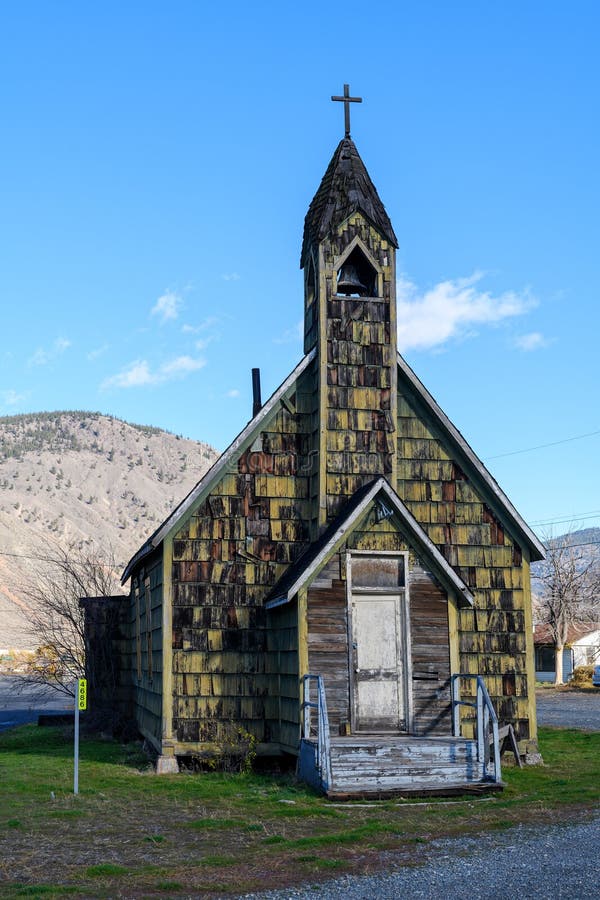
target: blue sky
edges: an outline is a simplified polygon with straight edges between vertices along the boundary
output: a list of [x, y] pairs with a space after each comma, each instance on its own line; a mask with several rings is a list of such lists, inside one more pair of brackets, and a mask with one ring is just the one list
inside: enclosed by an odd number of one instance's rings
[[246, 423], [251, 411], [250, 369], [260, 365], [266, 397], [299, 361], [303, 279], [298, 266], [304, 215], [343, 130], [343, 109], [329, 100], [347, 82], [364, 103], [352, 106], [352, 135], [393, 222], [398, 240], [400, 342], [407, 360], [500, 482], [521, 513], [541, 531], [549, 521], [558, 533], [573, 519], [581, 526], [600, 523], [598, 378], [599, 218], [598, 46], [600, 9], [596, 2], [399, 2], [380, 7], [357, 2], [249, 3], [153, 2], [45, 3], [24, 1], [0, 9], [0, 99], [4, 137], [2, 144], [0, 415], [55, 409], [97, 410], [208, 441], [222, 450]]

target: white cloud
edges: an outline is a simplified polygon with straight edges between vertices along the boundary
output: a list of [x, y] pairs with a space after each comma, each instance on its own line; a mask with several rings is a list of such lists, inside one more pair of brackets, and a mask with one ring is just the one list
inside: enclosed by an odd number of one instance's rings
[[198, 334], [203, 332], [219, 323], [218, 317], [214, 316], [210, 316], [197, 325], [183, 324], [181, 329], [182, 333], [191, 334]]
[[162, 324], [169, 320], [173, 320], [177, 318], [183, 303], [182, 297], [174, 291], [168, 290], [160, 296], [151, 310], [151, 315], [158, 315]]
[[98, 358], [105, 354], [110, 348], [109, 344], [106, 343], [92, 350], [87, 353], [87, 357], [88, 361], [93, 361]]
[[535, 301], [528, 292], [507, 291], [497, 295], [481, 290], [477, 287], [484, 274], [476, 271], [471, 277], [441, 282], [426, 292], [420, 293], [415, 285], [407, 279], [401, 277], [397, 284], [398, 312], [398, 344], [401, 351], [412, 349], [429, 349], [440, 346], [452, 339], [471, 335], [473, 326], [499, 323], [505, 319], [523, 314], [535, 305]]
[[28, 360], [27, 363], [30, 366], [40, 366], [44, 365], [48, 363], [50, 359], [49, 353], [41, 348], [38, 348], [32, 355]]
[[549, 346], [551, 340], [546, 338], [541, 332], [534, 332], [518, 336], [514, 341], [514, 345], [516, 348], [526, 352], [534, 351]]
[[42, 366], [51, 362], [67, 350], [71, 345], [71, 341], [63, 337], [57, 337], [50, 348], [37, 348], [27, 362], [28, 366]]
[[106, 379], [101, 386], [103, 389], [111, 387], [135, 387], [155, 383], [147, 362], [144, 360], [132, 363], [121, 372], [114, 375]]
[[62, 337], [60, 337], [55, 340], [54, 345], [54, 350], [57, 355], [61, 354], [63, 352], [71, 346], [71, 341]]
[[237, 389], [232, 389], [226, 392], [225, 396], [228, 398], [236, 398], [240, 396], [240, 391]]
[[234, 281], [238, 281], [241, 277], [237, 272], [233, 272], [233, 273], [224, 274], [222, 275], [222, 279], [229, 282]]
[[2, 392], [3, 402], [5, 406], [17, 406], [27, 398], [27, 393], [19, 393], [12, 389], [9, 389]]
[[134, 361], [122, 371], [106, 379], [101, 385], [101, 389], [118, 388], [127, 388], [162, 384], [168, 381], [183, 378], [187, 375], [204, 367], [206, 360], [183, 355], [163, 364], [153, 371], [146, 360]]
[[304, 323], [301, 318], [296, 324], [283, 332], [279, 337], [273, 338], [273, 343], [279, 344], [294, 343], [301, 341], [304, 333]]
[[200, 358], [193, 358], [187, 355], [182, 355], [169, 362], [162, 365], [157, 372], [157, 376], [163, 381], [191, 373], [200, 369], [206, 365], [206, 361]]

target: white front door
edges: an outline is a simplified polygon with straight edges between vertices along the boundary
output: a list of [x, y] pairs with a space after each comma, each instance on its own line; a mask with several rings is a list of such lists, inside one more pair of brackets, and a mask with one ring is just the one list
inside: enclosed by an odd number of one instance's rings
[[357, 731], [370, 732], [406, 730], [405, 667], [403, 663], [402, 600], [403, 594], [361, 593], [352, 595], [352, 643], [354, 727]]

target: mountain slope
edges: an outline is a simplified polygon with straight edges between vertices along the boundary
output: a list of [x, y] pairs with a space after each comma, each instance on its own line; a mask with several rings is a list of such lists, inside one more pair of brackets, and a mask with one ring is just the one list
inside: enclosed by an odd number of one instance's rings
[[[27, 633], [27, 610], [19, 590], [32, 561], [48, 539], [61, 544], [92, 542], [95, 546], [112, 548], [119, 570], [210, 467], [219, 455], [209, 445], [188, 440], [155, 428], [130, 424], [115, 418], [88, 412], [54, 412], [0, 418], [0, 648], [33, 646], [36, 639]], [[553, 540], [590, 544], [589, 552], [597, 552], [600, 536], [599, 528], [588, 528]], [[532, 565], [533, 591], [537, 591], [544, 562]]]
[[[563, 571], [564, 584], [570, 584], [567, 576], [569, 556], [573, 560], [575, 571], [582, 572], [595, 562], [596, 580], [600, 556], [600, 527], [588, 527], [577, 530], [571, 530], [555, 537], [548, 537], [545, 541], [545, 545], [548, 549], [546, 560], [534, 563], [531, 568], [531, 578], [533, 601], [534, 621], [544, 622], [548, 609], [544, 609], [543, 600], [545, 586], [543, 581], [553, 574], [552, 556], [556, 563], [563, 561], [560, 567]], [[583, 610], [582, 617], [585, 621], [591, 618], [596, 621], [600, 618], [600, 599], [596, 594], [595, 605]], [[563, 548], [573, 548], [563, 556], [559, 549]]]
[[0, 418], [0, 637], [0, 648], [30, 646], [33, 639], [26, 634], [27, 611], [18, 592], [31, 557], [35, 557], [44, 541], [51, 540], [60, 543], [91, 541], [99, 547], [112, 547], [117, 563], [122, 566], [214, 462], [218, 455], [209, 445], [185, 439], [155, 428], [134, 425], [98, 413], [78, 412], [56, 412]]
[[[600, 527], [589, 527], [576, 530], [574, 529], [559, 535], [544, 538], [544, 545], [548, 548], [572, 547], [575, 552], [575, 556], [585, 564], [598, 556], [600, 545]], [[540, 578], [549, 571], [549, 564], [547, 559], [531, 564], [532, 586], [534, 591], [540, 588]]]

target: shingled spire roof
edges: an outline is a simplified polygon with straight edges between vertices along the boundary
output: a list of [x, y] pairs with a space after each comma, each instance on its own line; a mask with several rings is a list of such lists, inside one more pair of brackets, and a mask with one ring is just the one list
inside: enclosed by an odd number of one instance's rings
[[399, 246], [389, 218], [354, 143], [350, 137], [345, 137], [338, 146], [306, 214], [300, 267], [304, 266], [307, 251], [312, 242], [319, 243], [327, 233], [339, 226], [344, 220], [357, 211], [363, 213], [376, 229], [390, 241], [395, 248]]

